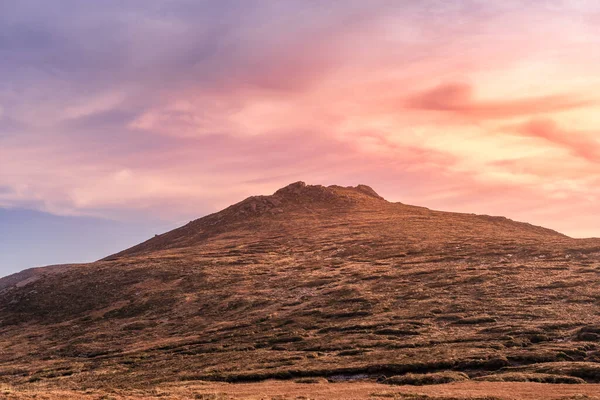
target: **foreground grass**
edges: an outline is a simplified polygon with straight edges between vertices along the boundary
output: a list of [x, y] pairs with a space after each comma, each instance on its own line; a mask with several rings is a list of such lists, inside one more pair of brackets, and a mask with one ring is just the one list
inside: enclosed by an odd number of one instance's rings
[[21, 387], [0, 386], [0, 398], [10, 400], [32, 399], [55, 400], [127, 400], [160, 399], [179, 400], [190, 399], [217, 400], [236, 399], [293, 400], [326, 399], [338, 400], [345, 399], [395, 399], [418, 400], [532, 400], [536, 399], [555, 400], [600, 400], [600, 385], [596, 384], [573, 385], [553, 384], [544, 384], [528, 382], [457, 382], [450, 384], [423, 386], [391, 386], [372, 382], [328, 383], [322, 380], [315, 383], [299, 383], [287, 381], [271, 381], [241, 384], [232, 384], [213, 382], [197, 382], [193, 384], [172, 384], [149, 389], [129, 390], [117, 389], [67, 390], [49, 387], [40, 384]]

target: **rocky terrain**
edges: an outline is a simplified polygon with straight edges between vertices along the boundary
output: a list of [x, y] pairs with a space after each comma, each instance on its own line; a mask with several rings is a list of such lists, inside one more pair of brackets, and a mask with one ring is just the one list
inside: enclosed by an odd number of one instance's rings
[[[564, 387], [564, 396], [599, 393], [600, 371], [600, 239], [572, 239], [554, 231], [500, 217], [443, 212], [386, 201], [369, 187], [310, 186], [298, 181], [269, 196], [254, 196], [223, 210], [94, 263], [38, 268], [0, 279], [0, 393], [17, 398], [60, 390], [78, 391], [80, 398], [111, 388], [114, 398], [149, 389], [140, 398], [175, 396], [182, 387], [218, 387], [236, 382], [262, 382], [273, 378], [298, 385], [374, 385], [383, 389], [365, 389], [365, 397], [391, 390], [386, 397], [403, 398], [396, 385], [448, 384], [482, 388], [506, 383]], [[216, 393], [199, 390], [196, 398], [220, 398]], [[501, 398], [532, 398], [509, 390]], [[54, 398], [71, 398], [57, 391]]]

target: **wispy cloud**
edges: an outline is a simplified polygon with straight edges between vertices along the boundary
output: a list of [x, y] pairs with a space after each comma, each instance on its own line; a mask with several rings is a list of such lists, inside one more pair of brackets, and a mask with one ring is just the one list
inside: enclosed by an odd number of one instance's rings
[[535, 138], [550, 143], [566, 150], [572, 154], [594, 163], [600, 163], [600, 142], [597, 138], [599, 134], [570, 130], [566, 130], [562, 128], [555, 122], [549, 119], [537, 119], [529, 122], [516, 128], [516, 132], [524, 136]]
[[461, 83], [450, 83], [441, 85], [429, 90], [410, 96], [406, 103], [409, 108], [433, 111], [449, 112], [463, 116], [482, 119], [499, 119], [558, 112], [592, 105], [592, 100], [583, 99], [578, 95], [564, 94], [529, 97], [521, 97], [505, 100], [488, 100], [476, 98], [472, 85]]

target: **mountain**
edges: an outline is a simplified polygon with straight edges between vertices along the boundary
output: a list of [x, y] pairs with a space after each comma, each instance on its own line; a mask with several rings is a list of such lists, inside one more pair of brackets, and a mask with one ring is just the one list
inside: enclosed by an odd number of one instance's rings
[[600, 382], [600, 240], [570, 238], [554, 231], [501, 217], [443, 212], [387, 201], [369, 187], [311, 186], [298, 181], [268, 196], [255, 196], [94, 263], [38, 268], [0, 279], [0, 383], [19, 385], [34, 382], [63, 387], [138, 387], [168, 382], [205, 380], [254, 381], [275, 378], [322, 377], [334, 380], [361, 378], [373, 379], [427, 372], [463, 379], [502, 380], [517, 377], [547, 381]]

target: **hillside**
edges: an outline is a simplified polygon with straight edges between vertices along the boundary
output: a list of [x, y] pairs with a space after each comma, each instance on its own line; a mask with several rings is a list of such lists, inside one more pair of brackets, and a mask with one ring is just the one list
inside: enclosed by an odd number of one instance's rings
[[470, 379], [496, 380], [518, 375], [575, 382], [600, 382], [600, 240], [575, 240], [554, 231], [500, 217], [443, 212], [386, 201], [366, 185], [351, 188], [310, 186], [298, 181], [269, 196], [255, 196], [97, 262], [31, 270], [0, 279], [0, 382], [17, 386], [34, 382], [63, 387], [141, 387], [168, 382], [208, 380], [236, 382], [279, 378], [322, 377], [334, 380], [362, 378], [375, 380], [407, 373], [462, 372]]

